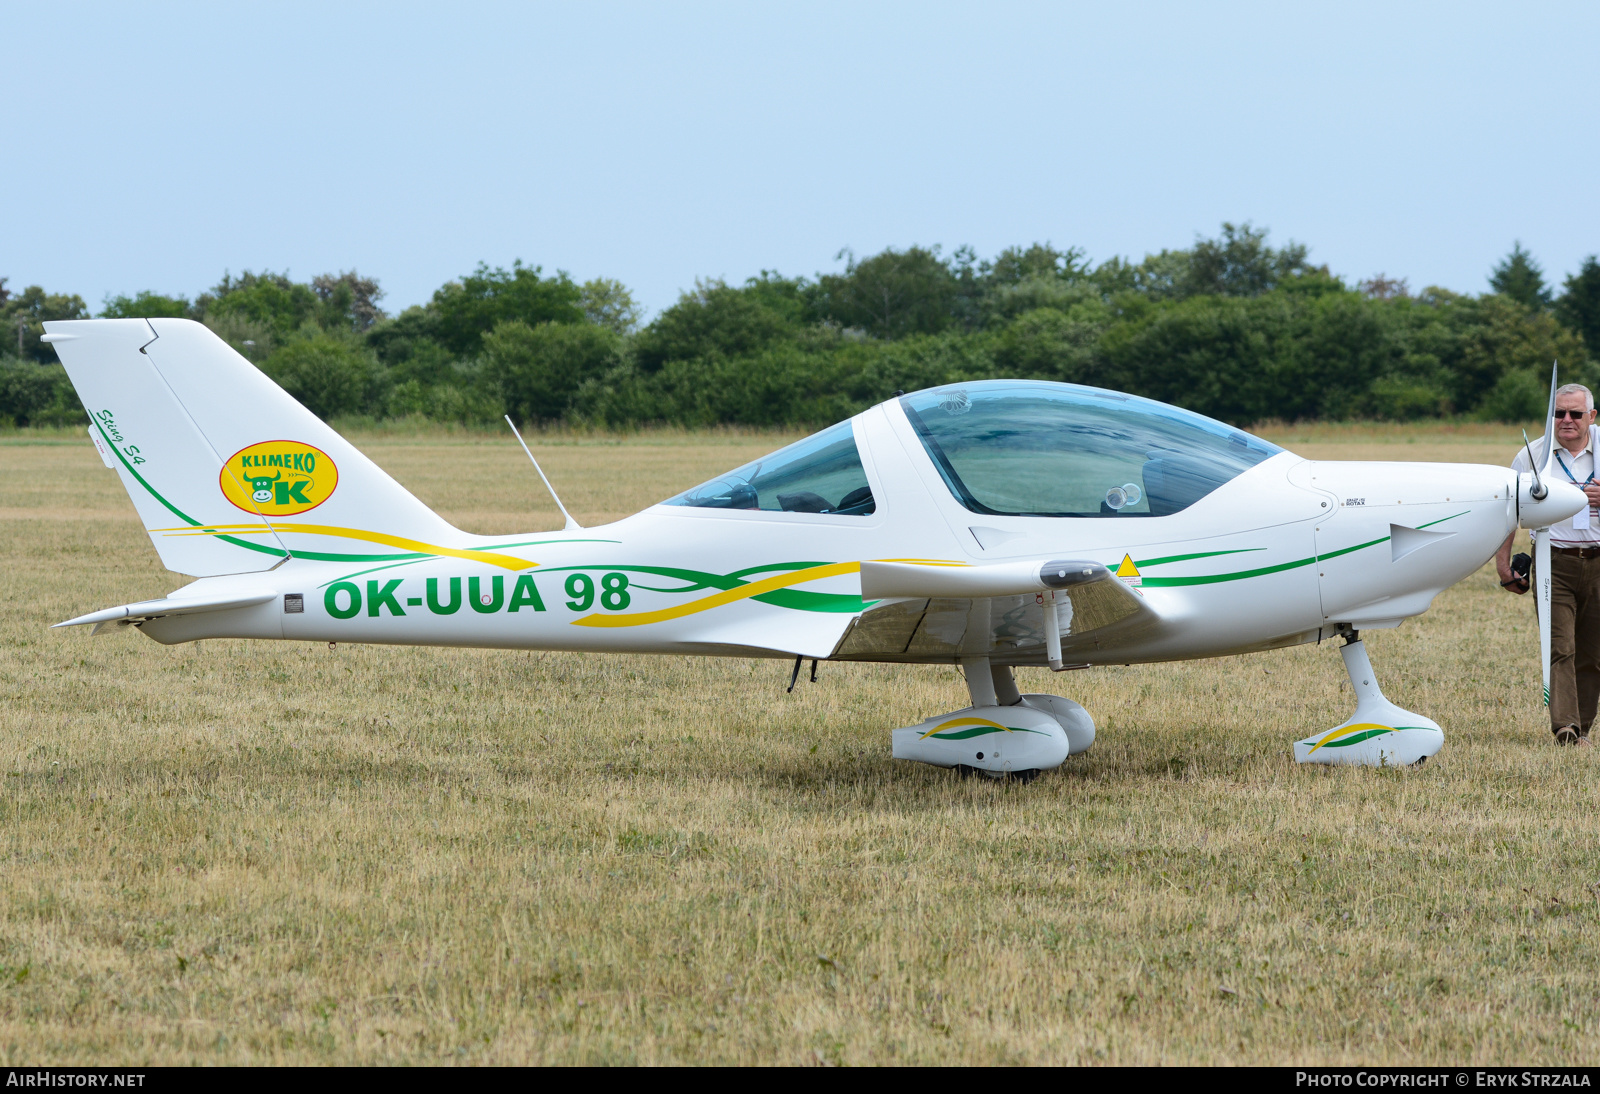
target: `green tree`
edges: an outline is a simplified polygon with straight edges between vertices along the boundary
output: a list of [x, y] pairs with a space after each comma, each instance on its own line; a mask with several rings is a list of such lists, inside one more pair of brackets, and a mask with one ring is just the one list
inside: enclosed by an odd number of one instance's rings
[[1111, 318], [1109, 310], [1098, 298], [1089, 296], [1070, 308], [1041, 307], [1023, 312], [998, 331], [993, 351], [996, 369], [1000, 375], [1012, 378], [1036, 378], [1079, 383], [1093, 375], [1098, 343]]
[[1061, 252], [1049, 244], [1035, 243], [1026, 248], [1012, 247], [1001, 252], [994, 260], [980, 264], [980, 289], [978, 312], [985, 324], [992, 325], [1038, 308], [1052, 308], [1066, 312], [1078, 303], [1098, 294], [1097, 288], [1088, 279], [1090, 268], [1081, 249], [1073, 247]]
[[257, 274], [247, 270], [237, 278], [226, 273], [217, 286], [197, 299], [194, 306], [204, 318], [243, 320], [265, 329], [281, 344], [318, 314], [320, 301], [310, 286], [291, 281], [287, 275], [268, 272]]
[[279, 341], [272, 328], [241, 313], [208, 314], [200, 321], [237, 352], [259, 367], [279, 347]]
[[1563, 294], [1555, 301], [1555, 314], [1560, 322], [1583, 338], [1591, 359], [1600, 359], [1600, 262], [1594, 254], [1584, 259], [1579, 272], [1564, 279]]
[[1377, 300], [1389, 300], [1410, 297], [1409, 283], [1406, 278], [1392, 279], [1380, 272], [1372, 277], [1358, 283], [1357, 290], [1367, 297]]
[[641, 317], [641, 310], [628, 289], [619, 281], [602, 278], [585, 282], [580, 288], [580, 304], [588, 322], [611, 330], [620, 335], [632, 334], [637, 330]]
[[1181, 300], [1204, 295], [1255, 297], [1315, 274], [1333, 282], [1325, 268], [1312, 267], [1307, 260], [1308, 248], [1292, 241], [1277, 250], [1267, 244], [1269, 230], [1224, 222], [1218, 238], [1198, 240], [1190, 250], [1163, 250], [1136, 263], [1120, 258], [1109, 259], [1087, 275], [1107, 298], [1130, 292], [1154, 301]]
[[773, 270], [762, 270], [758, 276], [747, 279], [741, 289], [744, 294], [776, 316], [780, 316], [785, 324], [797, 329], [816, 325], [822, 318], [816, 307], [818, 286], [806, 278], [788, 278]]
[[348, 339], [320, 332], [312, 336], [296, 338], [274, 352], [262, 365], [262, 370], [309, 410], [324, 420], [343, 415], [382, 414], [382, 374], [370, 351]]
[[1351, 291], [1307, 295], [1283, 289], [1252, 298], [1203, 295], [1134, 312], [1108, 328], [1096, 348], [1096, 383], [1187, 407], [1231, 422], [1349, 416], [1377, 378], [1394, 368], [1392, 347], [1376, 304]]
[[499, 323], [483, 341], [483, 383], [497, 393], [507, 413], [520, 422], [556, 421], [567, 415], [583, 383], [599, 379], [618, 364], [621, 336], [604, 326], [546, 322], [533, 327], [518, 319]]
[[1367, 418], [1409, 420], [1453, 413], [1459, 380], [1453, 364], [1459, 357], [1459, 333], [1453, 310], [1466, 299], [1433, 287], [1416, 296], [1397, 291], [1398, 284], [1385, 278], [1374, 293], [1371, 281], [1357, 287], [1356, 292], [1366, 300], [1368, 312], [1380, 323], [1383, 352], [1377, 373], [1364, 394], [1358, 392], [1345, 413]]
[[635, 340], [635, 354], [639, 366], [646, 374], [661, 369], [668, 361], [745, 356], [759, 351], [776, 341], [797, 338], [802, 326], [803, 305], [797, 294], [788, 291], [782, 279], [764, 277], [752, 280], [742, 289], [730, 287], [719, 281], [698, 282], [694, 291], [682, 294], [676, 304], [662, 312]]
[[1192, 252], [1185, 250], [1174, 251], [1163, 249], [1160, 253], [1146, 256], [1139, 264], [1130, 266], [1123, 276], [1134, 292], [1155, 301], [1184, 299], [1192, 295], [1190, 273]]
[[1559, 360], [1564, 370], [1578, 370], [1587, 364], [1581, 338], [1559, 325], [1549, 313], [1531, 310], [1505, 293], [1458, 301], [1450, 310], [1450, 321], [1456, 332], [1456, 353], [1447, 361], [1455, 374], [1454, 404], [1459, 411], [1476, 411], [1507, 374], [1521, 371], [1544, 376], [1546, 394], [1551, 362]]
[[1182, 296], [1209, 295], [1253, 297], [1270, 291], [1289, 279], [1313, 271], [1306, 260], [1308, 249], [1292, 241], [1279, 250], [1267, 245], [1268, 229], [1254, 229], [1248, 222], [1238, 226], [1224, 221], [1221, 234], [1216, 240], [1199, 240], [1190, 254]]
[[193, 306], [186, 297], [171, 297], [146, 290], [129, 297], [125, 295], [107, 296], [100, 314], [100, 318], [193, 318]]
[[956, 306], [963, 293], [956, 271], [939, 256], [938, 249], [913, 246], [902, 252], [891, 248], [861, 261], [847, 251], [839, 256], [848, 258], [845, 273], [824, 275], [818, 279], [819, 310], [824, 317], [882, 338], [896, 338], [915, 333], [934, 333], [945, 329], [957, 321]]
[[0, 427], [83, 424], [87, 416], [63, 367], [58, 363], [41, 364], [36, 361], [0, 358]]
[[550, 278], [541, 277], [541, 267], [525, 267], [518, 259], [510, 271], [481, 264], [473, 273], [437, 289], [427, 310], [432, 315], [432, 338], [461, 358], [475, 356], [480, 350], [484, 336], [502, 322], [518, 321], [533, 327], [545, 322], [584, 323], [581, 289], [561, 270]]
[[1515, 368], [1502, 374], [1480, 403], [1477, 413], [1479, 417], [1491, 421], [1524, 422], [1541, 418], [1547, 408], [1548, 390], [1548, 379], [1531, 369]]
[[1493, 268], [1488, 280], [1493, 292], [1507, 297], [1531, 310], [1543, 310], [1551, 304], [1551, 293], [1544, 280], [1542, 268], [1517, 240], [1511, 252]]
[[414, 305], [405, 309], [397, 316], [376, 322], [366, 335], [367, 345], [374, 350], [380, 360], [391, 368], [419, 354], [432, 360], [442, 357], [445, 361], [452, 358], [450, 351], [435, 340], [436, 316], [423, 306]]
[[990, 286], [1014, 285], [1028, 280], [1046, 278], [1074, 281], [1088, 274], [1090, 269], [1083, 250], [1077, 247], [1069, 247], [1066, 251], [1057, 250], [1049, 243], [1035, 243], [1026, 248], [1015, 246], [1005, 249], [991, 261], [980, 265], [980, 271]]
[[82, 298], [75, 294], [47, 294], [42, 287], [35, 285], [26, 288], [19, 293], [7, 293], [0, 307], [0, 347], [14, 347], [18, 357], [42, 363], [53, 363], [58, 358], [48, 344], [39, 341], [44, 332], [43, 322], [90, 318], [90, 313]]
[[1052, 309], [1059, 312], [1069, 312], [1082, 303], [1090, 301], [1100, 304], [1101, 296], [1096, 287], [1087, 281], [1073, 281], [1052, 277], [1032, 277], [1013, 283], [988, 286], [982, 298], [982, 311], [986, 324], [991, 326], [1038, 309]]
[[376, 279], [362, 277], [354, 270], [334, 274], [322, 274], [312, 279], [311, 288], [319, 303], [318, 323], [326, 329], [338, 329], [365, 332], [386, 315], [377, 302], [385, 295]]

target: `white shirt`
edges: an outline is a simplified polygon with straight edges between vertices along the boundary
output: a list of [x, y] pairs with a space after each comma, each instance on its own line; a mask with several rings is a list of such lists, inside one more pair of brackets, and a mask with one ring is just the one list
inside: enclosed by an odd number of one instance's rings
[[[1552, 475], [1559, 481], [1571, 481], [1580, 486], [1594, 477], [1597, 442], [1600, 426], [1590, 426], [1588, 444], [1582, 452], [1575, 456], [1557, 441], [1556, 454], [1561, 463], [1552, 462]], [[1551, 542], [1553, 546], [1571, 547], [1600, 546], [1600, 518], [1591, 508], [1589, 528], [1575, 528], [1571, 518], [1552, 525]], [[1525, 472], [1531, 469], [1526, 446], [1518, 452], [1510, 467], [1517, 472]], [[1532, 445], [1534, 454], [1543, 458], [1543, 438]]]

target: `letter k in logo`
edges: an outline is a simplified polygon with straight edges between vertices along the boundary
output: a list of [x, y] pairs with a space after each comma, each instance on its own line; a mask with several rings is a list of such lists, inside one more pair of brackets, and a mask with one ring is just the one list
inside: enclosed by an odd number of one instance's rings
[[284, 505], [294, 503], [310, 505], [312, 500], [304, 494], [304, 488], [309, 484], [301, 479], [292, 483], [280, 482], [275, 483], [275, 504]]

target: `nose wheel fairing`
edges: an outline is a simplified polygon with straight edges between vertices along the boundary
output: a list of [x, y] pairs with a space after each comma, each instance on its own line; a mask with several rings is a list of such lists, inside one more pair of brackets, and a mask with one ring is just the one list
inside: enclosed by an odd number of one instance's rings
[[1293, 747], [1296, 762], [1374, 766], [1414, 766], [1437, 753], [1445, 740], [1441, 729], [1433, 720], [1399, 707], [1388, 700], [1379, 688], [1363, 643], [1358, 638], [1346, 644], [1340, 651], [1358, 702], [1353, 717], [1330, 730], [1296, 742]]

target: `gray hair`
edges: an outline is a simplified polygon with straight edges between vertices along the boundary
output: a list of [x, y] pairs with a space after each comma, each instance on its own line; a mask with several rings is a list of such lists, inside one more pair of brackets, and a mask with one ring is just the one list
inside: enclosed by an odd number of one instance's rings
[[1564, 395], [1583, 394], [1585, 401], [1585, 411], [1593, 411], [1595, 407], [1593, 394], [1588, 387], [1577, 383], [1569, 383], [1558, 388], [1555, 394], [1558, 398]]

